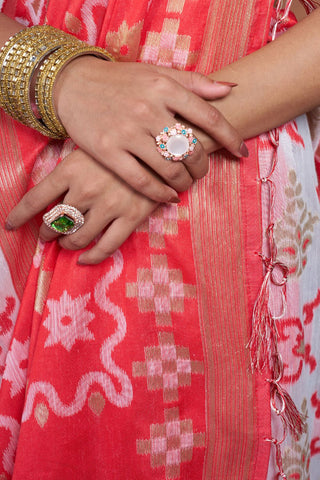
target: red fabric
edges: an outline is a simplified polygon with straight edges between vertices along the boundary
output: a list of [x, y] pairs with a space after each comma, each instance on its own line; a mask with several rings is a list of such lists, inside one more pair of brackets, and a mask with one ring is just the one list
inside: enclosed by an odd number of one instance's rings
[[[269, 387], [260, 376], [248, 374], [249, 358], [245, 345], [249, 339], [252, 307], [262, 279], [261, 261], [251, 252], [258, 249], [261, 241], [260, 187], [257, 183], [257, 143], [250, 142], [250, 160], [236, 166], [223, 156], [213, 164], [209, 175], [189, 193], [185, 193], [179, 206], [161, 207], [123, 246], [114, 256], [96, 267], [80, 267], [76, 263], [79, 253], [60, 250], [57, 244], [38, 245], [20, 307], [4, 371], [0, 394], [0, 449], [2, 453], [1, 474], [3, 479], [143, 479], [226, 479], [261, 480], [267, 476], [270, 446], [265, 440], [270, 433]], [[175, 0], [153, 2], [95, 1], [24, 2], [6, 0], [2, 11], [29, 24], [46, 22], [75, 34], [81, 39], [106, 47], [124, 61], [132, 59], [187, 69], [209, 71], [261, 46], [266, 42], [272, 6], [268, 1], [246, 2]], [[19, 136], [21, 183], [26, 188], [36, 182], [39, 157], [56, 159], [63, 144], [50, 142], [3, 117], [2, 122]], [[3, 246], [10, 269], [14, 272], [12, 251], [4, 241]], [[234, 26], [238, 17], [249, 20], [245, 26]], [[220, 59], [217, 47], [225, 49]], [[213, 38], [210, 30], [212, 23], [215, 27]], [[11, 303], [8, 296], [8, 316]]]

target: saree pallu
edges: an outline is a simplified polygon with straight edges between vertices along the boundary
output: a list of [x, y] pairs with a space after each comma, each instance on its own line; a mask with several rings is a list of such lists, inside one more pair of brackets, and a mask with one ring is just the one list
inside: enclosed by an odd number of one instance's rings
[[[1, 200], [0, 355], [2, 380], [0, 394], [0, 479], [91, 479], [272, 480], [281, 468], [290, 480], [318, 479], [320, 460], [319, 320], [320, 316], [320, 196], [309, 126], [305, 116], [249, 142], [250, 158], [239, 161], [218, 152], [212, 159], [208, 175], [183, 194], [179, 205], [160, 206], [111, 258], [94, 267], [76, 265], [79, 252], [63, 251], [57, 243], [37, 244], [38, 218], [17, 232], [4, 232], [3, 220], [24, 193], [53, 169], [57, 161], [70, 153], [73, 144], [51, 141], [16, 123], [0, 111]], [[0, 0], [1, 11], [27, 25], [49, 23], [93, 44], [105, 47], [121, 61], [142, 61], [175, 68], [210, 73], [267, 43], [274, 3], [267, 0], [160, 0], [156, 1], [92, 0]], [[262, 296], [276, 324], [278, 346], [283, 363], [280, 387], [267, 368], [262, 372], [251, 371], [248, 344], [252, 329], [252, 314]], [[307, 418], [302, 434], [296, 436], [287, 431], [284, 437], [279, 403], [270, 408], [270, 397], [277, 387], [287, 390], [296, 406]]]

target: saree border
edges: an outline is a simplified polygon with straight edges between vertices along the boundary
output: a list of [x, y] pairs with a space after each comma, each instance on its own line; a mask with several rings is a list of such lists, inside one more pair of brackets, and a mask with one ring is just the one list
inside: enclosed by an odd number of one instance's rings
[[[255, 253], [261, 249], [262, 227], [260, 186], [257, 181], [257, 142], [253, 139], [249, 144], [251, 157], [240, 162], [219, 154], [214, 156], [209, 173], [202, 181], [195, 184], [189, 196], [193, 252], [195, 260], [199, 305], [199, 314], [205, 359], [206, 399], [206, 454], [202, 475], [202, 480], [247, 479], [261, 480], [267, 476], [270, 451], [270, 445], [264, 441], [270, 431], [269, 388], [259, 376], [249, 371], [250, 359], [246, 346], [250, 337], [252, 311], [262, 278], [262, 267]], [[272, 11], [271, 2], [250, 0], [246, 2], [227, 2], [221, 0], [213, 3], [209, 12], [202, 49], [203, 54], [199, 59], [197, 71], [207, 74], [219, 69], [266, 43]], [[228, 43], [222, 40], [228, 37]]]

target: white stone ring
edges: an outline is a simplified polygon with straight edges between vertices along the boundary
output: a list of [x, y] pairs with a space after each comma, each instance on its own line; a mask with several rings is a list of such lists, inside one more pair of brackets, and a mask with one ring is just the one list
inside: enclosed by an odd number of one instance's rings
[[84, 217], [80, 211], [76, 208], [67, 204], [58, 204], [50, 210], [50, 211], [43, 215], [43, 220], [46, 225], [47, 226], [56, 233], [60, 234], [67, 235], [74, 233], [84, 224]]
[[181, 124], [177, 123], [171, 127], [165, 127], [156, 138], [157, 149], [159, 153], [163, 156], [168, 160], [177, 161], [182, 161], [192, 154], [194, 150], [197, 143], [197, 139], [195, 137], [191, 128], [187, 128]]

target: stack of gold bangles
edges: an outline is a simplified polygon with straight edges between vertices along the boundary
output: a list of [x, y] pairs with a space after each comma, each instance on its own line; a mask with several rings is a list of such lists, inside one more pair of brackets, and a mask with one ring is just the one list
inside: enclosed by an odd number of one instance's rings
[[[49, 137], [59, 139], [67, 138], [68, 136], [55, 111], [53, 101], [53, 88], [58, 75], [67, 64], [76, 57], [83, 55], [93, 55], [109, 61], [113, 61], [113, 57], [100, 47], [93, 47], [64, 32], [46, 25], [27, 28], [22, 30], [9, 39], [0, 51], [0, 106], [13, 118]], [[31, 85], [35, 85], [34, 92]]]

